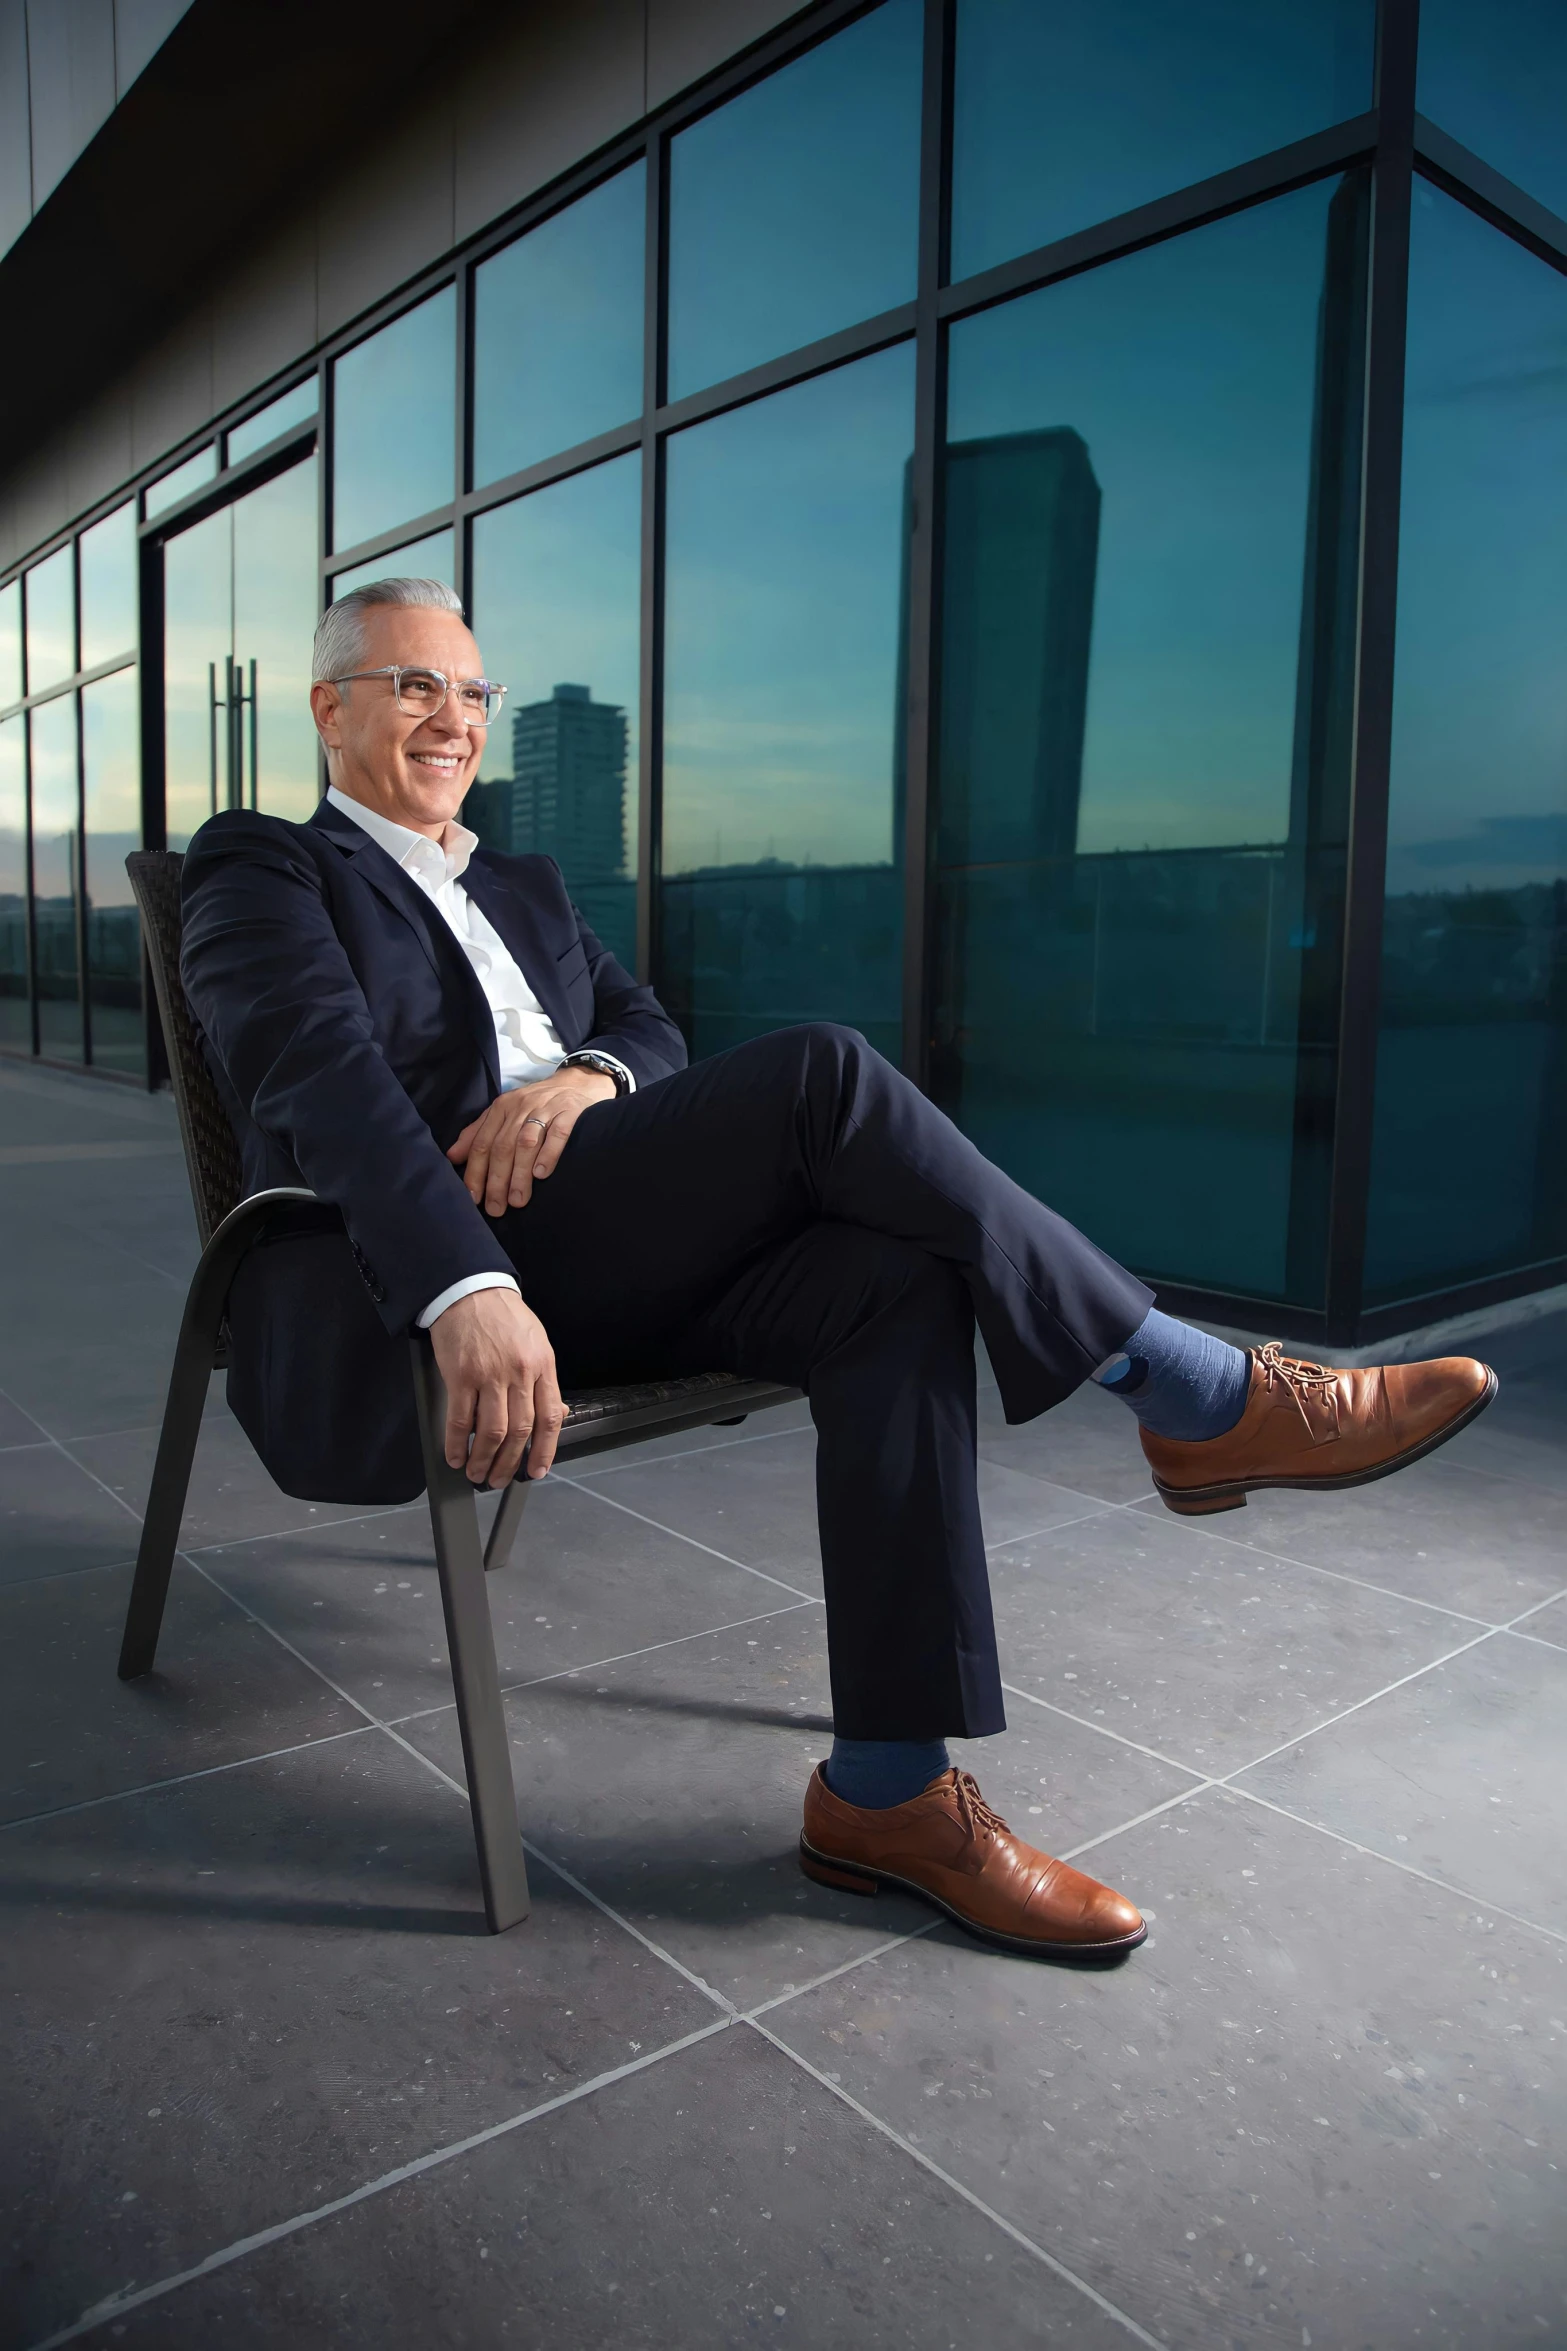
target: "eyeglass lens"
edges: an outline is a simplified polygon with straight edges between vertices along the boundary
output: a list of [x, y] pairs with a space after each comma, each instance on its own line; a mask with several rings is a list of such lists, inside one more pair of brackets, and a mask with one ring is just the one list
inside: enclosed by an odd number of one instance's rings
[[[429, 717], [444, 705], [449, 689], [449, 681], [439, 673], [420, 669], [403, 669], [396, 680], [398, 705], [408, 714]], [[486, 680], [460, 680], [455, 688], [461, 714], [469, 725], [487, 725], [499, 703], [500, 691], [491, 689]]]

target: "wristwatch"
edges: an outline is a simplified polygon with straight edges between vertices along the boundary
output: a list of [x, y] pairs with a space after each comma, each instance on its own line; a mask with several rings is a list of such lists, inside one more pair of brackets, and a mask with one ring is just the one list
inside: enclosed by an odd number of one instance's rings
[[559, 1065], [563, 1068], [585, 1068], [609, 1076], [615, 1085], [617, 1096], [626, 1096], [630, 1090], [629, 1080], [624, 1069], [608, 1056], [590, 1049], [570, 1053]]

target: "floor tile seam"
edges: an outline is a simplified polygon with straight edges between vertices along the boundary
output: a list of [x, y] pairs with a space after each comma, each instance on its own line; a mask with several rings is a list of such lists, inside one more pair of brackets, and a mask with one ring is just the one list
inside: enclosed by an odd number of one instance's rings
[[[669, 1648], [709, 1638], [753, 1623], [764, 1624], [807, 1607], [823, 1607], [821, 1600], [792, 1601], [785, 1606], [645, 1646], [641, 1648], [577, 1664], [517, 1682], [501, 1684], [500, 1693], [503, 1698], [558, 1681], [602, 1670], [612, 1665], [656, 1654]], [[383, 1718], [388, 1728], [453, 1712], [455, 1700], [396, 1716]]]
[[1077, 2291], [1149, 2351], [1167, 2351], [1166, 2344], [986, 2201], [898, 2129], [758, 2019], [742, 2017], [741, 2022], [880, 2135], [1064, 2283]]
[[[472, 1807], [469, 1789], [402, 1734], [313, 1661], [258, 1612], [237, 1599], [210, 1571], [191, 1558], [188, 1564], [281, 1647], [418, 1765], [449, 1788], [465, 1806]], [[693, 1986], [732, 2015], [733, 2005], [584, 1885], [549, 1854], [520, 1835], [524, 1852], [529, 1853]]]
[[1202, 1524], [1190, 1525], [1187, 1531], [1211, 1542], [1224, 1544], [1228, 1548], [1277, 1565], [1349, 1584], [1405, 1604], [1492, 1630], [1497, 1629], [1496, 1621], [1454, 1609], [1352, 1574], [1271, 1550], [1265, 1545]]
[[14, 1594], [64, 1581], [91, 1575], [121, 1572], [135, 1566], [135, 1554], [129, 1554], [105, 1560], [85, 1562], [78, 1566], [43, 1571], [35, 1575], [16, 1577], [0, 1583], [0, 1601]]
[[281, 1529], [263, 1531], [252, 1535], [231, 1536], [198, 1545], [181, 1545], [182, 1552], [195, 1556], [205, 1552], [233, 1553], [267, 1542], [293, 1539], [303, 1535], [322, 1533], [338, 1528], [358, 1526], [389, 1516], [412, 1515], [418, 1511], [418, 1502], [370, 1508], [349, 1516], [320, 1519]]
[[1555, 1641], [1546, 1636], [1506, 1627], [1501, 1629], [1506, 1637], [1527, 1642], [1533, 1646], [1545, 1647], [1558, 1654], [1567, 1653], [1567, 1639]]
[[1567, 1598], [1567, 1585], [1562, 1589], [1549, 1595], [1505, 1622], [1497, 1629], [1514, 1632], [1531, 1617]]
[[802, 1999], [861, 1967], [873, 1964], [911, 1943], [928, 1937], [948, 1923], [944, 1916], [936, 1916], [917, 1927], [886, 1939], [881, 1943], [838, 1964], [804, 1983], [790, 1987], [739, 2012], [736, 2021], [754, 2022], [756, 2018]]
[[1195, 1782], [1206, 1781], [1212, 1776], [1201, 1767], [1187, 1763], [1113, 1729], [1106, 1723], [1092, 1719], [1026, 1689], [1003, 1681], [1001, 1687], [1006, 1695], [1018, 1698], [1061, 1717], [1161, 1764], [1189, 1775]]
[[351, 1738], [361, 1737], [382, 1726], [368, 1721], [273, 1749], [143, 1783], [0, 1822], [0, 1836], [17, 1829], [149, 1795], [154, 1795], [210, 1778], [244, 1770]]
[[1320, 1720], [1261, 1754], [1223, 1774], [1214, 1775], [1218, 1784], [1227, 1785], [1243, 1772], [1255, 1769], [1339, 1724], [1460, 1657], [1498, 1637], [1503, 1628], [1488, 1628], [1466, 1642], [1370, 1693], [1352, 1705]]
[[791, 1593], [799, 1600], [820, 1597], [804, 1593], [784, 1580], [720, 1551], [697, 1538], [672, 1527], [571, 1477], [563, 1477], [561, 1482], [584, 1494], [592, 1494], [595, 1499], [677, 1540], [687, 1543], [707, 1555]]
[[984, 1545], [986, 1558], [1015, 1546], [1085, 1525], [1124, 1506], [1110, 1503], [1099, 1503], [1067, 1519], [1054, 1520]]
[[0, 1399], [40, 1431], [40, 1442], [53, 1445], [57, 1442], [52, 1433], [7, 1390], [0, 1389]]
[[104, 2298], [69, 2324], [28, 2347], [28, 2351], [54, 2351], [101, 2326], [409, 2182], [471, 2154], [538, 2121], [649, 2070], [730, 2029], [734, 2019], [720, 2017], [691, 2032], [472, 2134], [431, 2150], [319, 2206], [292, 2215], [218, 2249], [187, 2269]]
[[1106, 1843], [1139, 1827], [1176, 1807], [1183, 1805], [1222, 1783], [1208, 1778], [1189, 1788], [1181, 1790], [1114, 1827], [1103, 1831], [1063, 1851], [1057, 1858], [1068, 1863]]
[[1480, 1891], [1445, 1878], [1366, 1843], [1321, 1821], [1238, 1784], [1214, 1783], [1224, 1792], [1293, 1822], [1377, 1862], [1411, 1876], [1463, 1902], [1472, 1903], [1486, 1911], [1559, 1944], [1567, 1944], [1567, 1932], [1515, 1911]]

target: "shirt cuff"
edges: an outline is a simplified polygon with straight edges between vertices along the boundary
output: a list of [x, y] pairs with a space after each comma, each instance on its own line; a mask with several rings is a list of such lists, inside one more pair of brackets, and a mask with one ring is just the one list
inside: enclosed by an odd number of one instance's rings
[[594, 1044], [577, 1050], [590, 1051], [599, 1059], [607, 1063], [624, 1077], [628, 1094], [634, 1094], [637, 1089], [637, 1082], [634, 1072], [617, 1057], [611, 1054], [598, 1045]]
[[507, 1289], [520, 1297], [520, 1287], [514, 1277], [496, 1272], [487, 1272], [462, 1279], [441, 1292], [430, 1302], [417, 1319], [417, 1328], [426, 1331], [445, 1310], [465, 1297], [488, 1289]]

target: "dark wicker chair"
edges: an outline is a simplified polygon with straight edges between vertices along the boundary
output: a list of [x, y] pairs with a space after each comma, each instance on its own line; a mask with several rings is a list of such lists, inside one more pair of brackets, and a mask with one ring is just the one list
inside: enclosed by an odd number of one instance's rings
[[[179, 978], [181, 856], [140, 851], [127, 858], [163, 1030], [202, 1251], [189, 1291], [176, 1348], [121, 1651], [119, 1676], [134, 1680], [152, 1668], [211, 1370], [225, 1361], [224, 1315], [240, 1259], [264, 1236], [343, 1230], [339, 1211], [304, 1189], [274, 1189], [245, 1198], [238, 1145], [207, 1067]], [[487, 1547], [481, 1547], [476, 1490], [443, 1459], [444, 1391], [427, 1334], [415, 1333], [411, 1358], [434, 1542], [487, 1921], [499, 1933], [528, 1914], [528, 1892], [484, 1573], [506, 1565], [530, 1488], [520, 1479], [501, 1498]], [[564, 1462], [661, 1434], [736, 1422], [752, 1411], [794, 1400], [799, 1391], [723, 1373], [572, 1394], [556, 1457]]]

